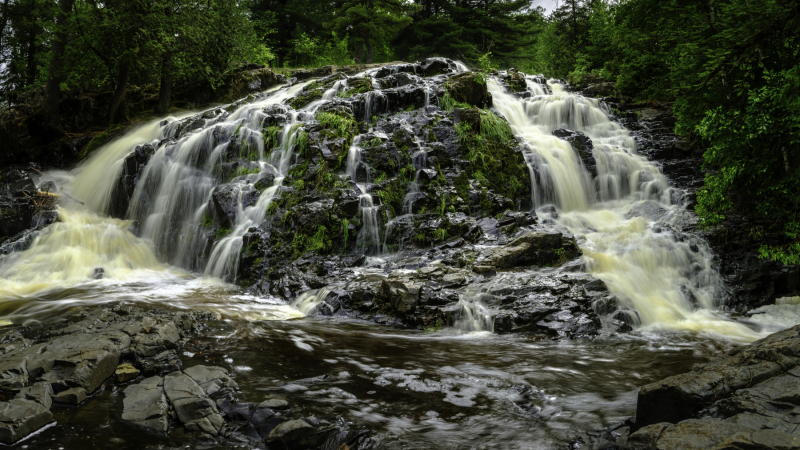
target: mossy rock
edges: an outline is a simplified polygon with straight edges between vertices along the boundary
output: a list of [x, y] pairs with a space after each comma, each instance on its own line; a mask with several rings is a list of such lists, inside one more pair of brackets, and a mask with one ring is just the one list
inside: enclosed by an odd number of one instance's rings
[[446, 85], [447, 93], [456, 101], [483, 108], [492, 106], [492, 98], [487, 88], [486, 82], [482, 80], [482, 75], [474, 72], [465, 72], [451, 77]]

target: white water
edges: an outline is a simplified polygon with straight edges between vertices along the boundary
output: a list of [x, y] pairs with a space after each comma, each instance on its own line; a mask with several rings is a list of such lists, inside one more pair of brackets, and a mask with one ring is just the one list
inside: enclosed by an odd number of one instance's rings
[[[288, 123], [284, 125], [279, 137], [279, 146], [273, 149], [265, 148], [263, 132], [266, 108], [278, 104], [300, 92], [305, 87], [302, 83], [273, 93], [260, 101], [244, 105], [224, 119], [213, 117], [207, 120], [203, 127], [156, 153], [147, 164], [132, 198], [129, 216], [142, 224], [141, 235], [152, 241], [159, 254], [166, 255], [172, 264], [203, 271], [206, 275], [226, 279], [235, 279], [243, 237], [250, 227], [259, 225], [264, 219], [267, 209], [289, 169], [294, 155], [296, 140], [301, 132], [296, 113], [290, 114]], [[250, 160], [249, 166], [240, 167], [241, 172], [234, 173], [232, 187], [236, 200], [235, 218], [227, 232], [211, 249], [207, 248], [209, 240], [205, 225], [210, 219], [209, 203], [215, 190], [219, 186], [222, 167], [232, 149], [229, 136], [233, 136], [239, 156]], [[266, 175], [274, 176], [274, 184], [259, 194], [255, 192], [254, 184]], [[258, 195], [254, 204], [245, 205], [245, 195]], [[208, 261], [203, 267], [204, 256], [210, 249]]]
[[360, 194], [359, 209], [361, 215], [362, 227], [357, 237], [357, 247], [367, 255], [374, 255], [380, 253], [380, 223], [378, 215], [378, 207], [375, 206], [371, 195], [368, 191], [371, 180], [369, 167], [366, 168], [366, 180], [360, 184], [358, 181], [358, 174], [359, 168], [362, 164], [362, 149], [360, 145], [361, 139], [360, 135], [354, 138], [348, 152], [347, 158], [346, 173], [357, 186]]
[[[688, 242], [681, 242], [669, 228], [670, 221], [683, 213], [682, 207], [671, 203], [671, 193], [666, 179], [657, 167], [636, 152], [635, 142], [626, 129], [611, 121], [599, 101], [564, 92], [559, 84], [550, 84], [553, 94], [547, 96], [541, 88], [532, 99], [520, 99], [507, 93], [495, 79], [489, 79], [488, 84], [496, 110], [507, 119], [526, 150], [525, 157], [531, 174], [533, 204], [538, 208], [553, 204], [558, 212], [554, 222], [577, 236], [588, 271], [604, 281], [623, 307], [636, 312], [637, 321], [646, 329], [666, 329], [718, 334], [747, 342], [762, 336], [746, 326], [728, 319], [717, 312], [721, 283], [718, 273], [710, 267], [711, 254], [702, 244], [695, 253]], [[598, 175], [593, 179], [569, 143], [550, 134], [559, 127], [582, 132], [592, 139]], [[639, 210], [656, 210], [659, 217], [648, 217]]]

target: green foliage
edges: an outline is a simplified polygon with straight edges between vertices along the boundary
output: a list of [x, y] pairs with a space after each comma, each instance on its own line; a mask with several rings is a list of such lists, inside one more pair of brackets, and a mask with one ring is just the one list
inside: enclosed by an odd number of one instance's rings
[[220, 239], [230, 234], [231, 230], [227, 228], [222, 227], [215, 233], [214, 238], [216, 239]]
[[233, 175], [234, 179], [236, 177], [252, 174], [256, 174], [260, 173], [260, 168], [256, 167], [239, 166], [236, 170]]
[[357, 127], [357, 123], [352, 117], [323, 111], [318, 111], [315, 116], [317, 120], [323, 128], [333, 130], [337, 132], [339, 136], [348, 136], [352, 129]]
[[354, 62], [348, 50], [349, 42], [348, 34], [343, 34], [343, 38], [339, 38], [336, 32], [333, 32], [331, 40], [326, 41], [317, 37], [312, 37], [305, 33], [301, 33], [300, 37], [292, 41], [294, 45], [292, 54], [293, 58], [292, 63], [295, 67], [318, 67], [330, 65], [346, 65], [355, 63]]
[[516, 139], [507, 121], [490, 111], [481, 115], [481, 136], [488, 141], [495, 141], [506, 146]]
[[[449, 92], [446, 88], [444, 93], [440, 100], [440, 107], [444, 110], [449, 112], [456, 108], [470, 108], [471, 106], [465, 103], [456, 101], [449, 93]], [[435, 124], [438, 124], [438, 120]]]
[[434, 231], [434, 235], [435, 239], [440, 240], [444, 240], [446, 239], [448, 235], [447, 230], [440, 228]]
[[430, 334], [435, 333], [441, 330], [443, 327], [441, 320], [437, 319], [434, 324], [433, 326], [429, 326], [425, 327], [423, 334]]
[[314, 230], [314, 235], [308, 235], [301, 232], [295, 233], [292, 243], [293, 257], [295, 259], [310, 251], [312, 252], [316, 252], [328, 250], [332, 247], [332, 242], [328, 235], [328, 230], [322, 225], [317, 225]]
[[350, 223], [347, 218], [343, 218], [345, 219], [342, 219], [342, 227], [344, 239], [343, 240], [343, 248], [347, 249], [347, 244], [349, 233], [349, 227]]

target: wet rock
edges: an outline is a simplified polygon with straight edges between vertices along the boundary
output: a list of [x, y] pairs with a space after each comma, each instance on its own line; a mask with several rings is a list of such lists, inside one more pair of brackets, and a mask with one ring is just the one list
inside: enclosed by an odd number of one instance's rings
[[180, 332], [177, 326], [172, 322], [168, 322], [146, 327], [145, 333], [140, 333], [133, 339], [132, 347], [137, 355], [145, 357], [152, 356], [169, 349], [173, 349], [177, 347], [177, 343], [180, 338]]
[[54, 420], [51, 412], [44, 406], [38, 402], [25, 399], [13, 399], [7, 402], [0, 402], [0, 443], [11, 444], [16, 442], [50, 423]]
[[206, 392], [190, 377], [183, 373], [177, 372], [166, 375], [164, 379], [164, 391], [178, 418], [189, 431], [199, 431], [213, 435], [217, 435], [223, 424], [224, 420], [214, 402], [206, 396]]
[[472, 72], [460, 73], [449, 78], [446, 90], [455, 101], [464, 103], [481, 108], [491, 107], [492, 103], [492, 98], [488, 90], [485, 82], [479, 82], [479, 74]]
[[419, 301], [421, 285], [401, 280], [385, 280], [381, 285], [380, 292], [381, 298], [389, 304], [393, 310], [399, 313], [406, 314], [413, 313]]
[[270, 399], [264, 401], [257, 406], [260, 408], [268, 408], [274, 410], [287, 410], [290, 406], [286, 400], [274, 398]]
[[456, 71], [456, 66], [452, 61], [444, 58], [428, 58], [421, 66], [421, 70], [427, 78], [436, 75]]
[[796, 425], [800, 408], [800, 325], [790, 329], [773, 334], [746, 347], [734, 350], [728, 355], [696, 368], [691, 372], [675, 376], [640, 388], [637, 406], [636, 432], [631, 435], [628, 442], [634, 448], [740, 448], [738, 443], [751, 442], [746, 448], [795, 448], [800, 442], [800, 432]]
[[139, 374], [139, 370], [130, 364], [123, 364], [118, 366], [115, 372], [115, 381], [118, 383], [126, 383], [137, 378]]
[[44, 382], [40, 382], [21, 389], [20, 390], [16, 397], [17, 398], [35, 401], [48, 409], [52, 406], [53, 400], [53, 390], [51, 384]]
[[582, 132], [560, 128], [552, 131], [553, 135], [570, 143], [578, 155], [583, 164], [592, 175], [593, 177], [597, 177], [597, 167], [593, 152], [593, 144], [590, 138]]
[[489, 249], [479, 258], [477, 263], [499, 268], [509, 268], [530, 265], [548, 266], [561, 264], [580, 255], [580, 251], [577, 246], [574, 237], [568, 236], [555, 232], [534, 230], [526, 233], [507, 245], [501, 247]]
[[258, 200], [260, 193], [253, 185], [244, 185], [226, 184], [215, 188], [210, 201], [209, 208], [216, 224], [222, 228], [231, 229], [235, 222], [241, 196], [242, 209], [250, 206]]
[[648, 426], [631, 435], [627, 440], [627, 448], [634, 450], [659, 450], [663, 449], [712, 450], [734, 449], [745, 448], [755, 450], [783, 450], [796, 449], [800, 444], [800, 436], [773, 429], [756, 429], [736, 424], [710, 420], [688, 420], [674, 425], [662, 423]]
[[143, 379], [140, 383], [126, 387], [124, 391], [123, 410], [121, 418], [124, 423], [143, 429], [151, 433], [166, 435], [169, 429], [168, 414], [168, 405], [164, 390], [164, 379], [159, 376]]
[[54, 403], [70, 405], [78, 405], [85, 401], [87, 397], [87, 392], [83, 388], [79, 387], [75, 387], [58, 392], [53, 395], [53, 401]]
[[144, 168], [156, 150], [151, 144], [143, 144], [136, 147], [134, 151], [124, 159], [122, 166], [122, 171], [112, 192], [112, 199], [109, 206], [109, 216], [120, 218], [124, 218], [126, 214], [138, 180]]
[[206, 394], [212, 398], [219, 398], [223, 396], [232, 394], [238, 386], [229, 375], [226, 370], [220, 367], [198, 365], [185, 369], [184, 373], [190, 377], [204, 390]]
[[165, 350], [151, 357], [144, 357], [139, 359], [135, 364], [145, 377], [150, 377], [156, 375], [163, 376], [169, 373], [181, 370], [182, 363], [175, 350]]

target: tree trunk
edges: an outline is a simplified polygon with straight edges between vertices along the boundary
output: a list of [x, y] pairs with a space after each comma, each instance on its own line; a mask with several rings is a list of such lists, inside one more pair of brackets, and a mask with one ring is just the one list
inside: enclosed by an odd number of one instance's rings
[[361, 65], [362, 63], [363, 49], [363, 42], [359, 42], [357, 45], [356, 56], [357, 64]]
[[782, 146], [782, 152], [784, 160], [785, 168], [786, 175], [789, 175], [791, 171], [791, 166], [790, 161], [789, 154], [786, 148]]
[[373, 45], [369, 35], [368, 33], [366, 40], [367, 50], [367, 64], [371, 64], [373, 61]]
[[37, 50], [36, 45], [36, 33], [37, 27], [33, 26], [29, 31], [28, 47], [27, 62], [27, 67], [26, 86], [30, 86], [34, 84], [36, 75], [36, 54]]
[[171, 106], [171, 88], [172, 80], [171, 76], [172, 56], [170, 52], [167, 52], [164, 56], [162, 62], [162, 69], [159, 96], [159, 101], [157, 111], [160, 114], [166, 114]]
[[121, 64], [117, 86], [114, 93], [109, 113], [109, 124], [121, 123], [127, 120], [125, 112], [125, 108], [123, 103], [130, 71], [130, 65], [127, 61]]
[[50, 123], [56, 126], [60, 125], [58, 105], [60, 97], [60, 84], [63, 77], [63, 56], [66, 45], [66, 34], [64, 30], [66, 25], [67, 15], [72, 8], [75, 0], [59, 0], [59, 11], [56, 21], [56, 32], [51, 51], [52, 52], [47, 82], [45, 90], [44, 107], [45, 120]]

